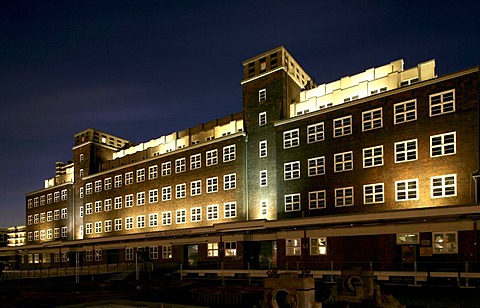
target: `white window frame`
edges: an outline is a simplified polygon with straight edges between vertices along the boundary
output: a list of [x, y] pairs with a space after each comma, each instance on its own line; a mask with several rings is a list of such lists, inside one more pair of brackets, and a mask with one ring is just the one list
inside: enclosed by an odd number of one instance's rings
[[192, 181], [190, 184], [190, 195], [193, 196], [201, 195], [202, 192], [201, 187], [201, 180], [195, 180], [197, 181]]
[[323, 141], [325, 136], [324, 127], [324, 122], [319, 122], [321, 123], [318, 123], [307, 126], [307, 143], [309, 144], [318, 142]]
[[166, 212], [162, 212], [162, 226], [171, 225], [172, 223], [172, 212], [170, 211], [164, 211]]
[[102, 180], [99, 180], [95, 181], [95, 192], [100, 192], [102, 191], [102, 187], [103, 185]]
[[298, 179], [300, 178], [300, 161], [292, 161], [294, 162], [290, 162], [284, 163], [284, 181]]
[[308, 177], [311, 177], [325, 174], [325, 156], [323, 156], [319, 157], [309, 158], [307, 162], [308, 164]]
[[151, 189], [153, 190], [149, 190], [149, 204], [156, 203], [158, 202], [158, 189]]
[[299, 146], [300, 145], [300, 141], [299, 130], [297, 127], [296, 129], [294, 129], [286, 131], [283, 132], [283, 148], [286, 149], [287, 149]]
[[451, 231], [447, 232], [432, 232], [432, 238], [433, 254], [458, 254], [458, 235], [457, 231]]
[[112, 209], [112, 199], [108, 198], [110, 199], [105, 199], [104, 202], [104, 211], [111, 211]]
[[136, 225], [138, 229], [142, 229], [145, 228], [146, 224], [145, 217], [145, 215], [139, 215], [137, 216], [136, 217]]
[[123, 222], [122, 218], [116, 218], [114, 221], [115, 227], [114, 227], [115, 229], [113, 230], [117, 231], [121, 231], [123, 227]]
[[171, 186], [165, 186], [167, 187], [162, 187], [162, 201], [167, 201], [172, 199], [172, 190]]
[[301, 244], [301, 238], [289, 238], [285, 239], [285, 246], [286, 252], [285, 250], [286, 256], [301, 256], [301, 249], [302, 251]]
[[228, 162], [233, 161], [236, 159], [236, 149], [235, 144], [234, 144], [227, 146], [223, 147], [223, 161], [224, 163]]
[[267, 146], [267, 140], [263, 140], [259, 142], [259, 156], [260, 158], [267, 157], [268, 153]]
[[381, 166], [385, 165], [384, 164], [384, 156], [383, 145], [378, 145], [380, 146], [375, 146], [363, 149], [363, 168], [371, 168]]
[[353, 133], [352, 124], [352, 117], [351, 115], [339, 118], [333, 120], [333, 137], [335, 138], [350, 135]]
[[321, 190], [317, 191], [310, 191], [308, 194], [309, 209], [312, 210], [321, 209], [325, 209], [326, 207], [326, 191], [324, 190]]
[[157, 227], [158, 225], [158, 213], [150, 213], [149, 216], [149, 227]]
[[407, 140], [394, 143], [394, 151], [395, 163], [402, 163], [407, 162], [414, 161], [418, 159], [418, 140], [416, 139], [409, 139], [411, 140]]
[[125, 185], [128, 185], [133, 184], [133, 171], [125, 173]]
[[133, 194], [129, 194], [125, 196], [125, 208], [132, 207], [133, 207], [134, 201], [134, 199]]
[[218, 164], [218, 151], [217, 149], [213, 149], [213, 150], [206, 151], [206, 166], [210, 166]]
[[382, 107], [378, 108], [362, 112], [362, 131], [367, 131], [382, 128], [383, 126], [383, 111]]
[[301, 198], [300, 193], [296, 193], [292, 194], [288, 194], [284, 196], [284, 208], [285, 212], [289, 212], [300, 211], [301, 209]]
[[207, 178], [206, 181], [206, 192], [209, 193], [213, 193], [218, 191], [218, 177], [214, 177], [210, 178]]
[[436, 116], [448, 113], [455, 112], [455, 88], [450, 90], [441, 92], [433, 94], [429, 96], [429, 111], [430, 117]]
[[364, 204], [373, 204], [384, 203], [385, 199], [384, 190], [384, 183], [375, 183], [373, 184], [367, 184], [363, 186]]
[[223, 185], [224, 183], [223, 188], [224, 190], [228, 190], [235, 189], [236, 187], [236, 173], [234, 173], [225, 175], [224, 174]]
[[104, 180], [104, 190], [108, 190], [112, 189], [112, 178], [110, 177], [106, 178]]
[[260, 187], [267, 187], [268, 185], [268, 174], [267, 170], [260, 170], [259, 175], [259, 183]]
[[342, 207], [353, 206], [354, 204], [354, 188], [355, 187], [352, 186], [348, 187], [344, 187], [335, 189], [335, 207]]
[[[93, 187], [91, 181], [90, 183], [86, 183], [85, 188], [85, 194], [87, 194], [88, 195], [93, 193]], [[57, 192], [55, 192], [54, 195], [54, 202], [58, 202], [57, 195], [56, 197]]]
[[171, 162], [169, 161], [167, 162], [162, 163], [162, 168], [161, 173], [162, 171], [162, 176], [166, 176], [171, 175]]
[[237, 209], [236, 202], [227, 202], [225, 203], [224, 204], [224, 218], [228, 219], [231, 218], [235, 218], [237, 213]]
[[266, 101], [267, 93], [266, 94], [266, 89], [264, 88], [265, 89], [260, 89], [258, 92], [258, 96], [259, 102], [261, 102]]
[[393, 108], [394, 112], [394, 123], [395, 125], [418, 120], [417, 119], [417, 101], [418, 100], [414, 99], [412, 100], [406, 101], [394, 104]]
[[120, 174], [121, 175], [116, 175], [114, 178], [114, 187], [117, 188], [122, 186], [122, 175]]
[[175, 160], [175, 173], [182, 173], [186, 171], [186, 158], [184, 157]]
[[115, 196], [114, 203], [114, 209], [117, 210], [121, 209], [123, 206], [123, 198], [120, 196], [116, 197]]
[[[399, 202], [415, 200], [418, 200], [419, 196], [419, 188], [418, 179], [406, 179], [408, 180], [403, 180], [395, 181], [395, 201]], [[413, 195], [411, 197], [411, 194], [415, 194]], [[399, 186], [402, 185], [402, 187]]]
[[140, 191], [142, 192], [137, 192], [136, 197], [136, 205], [138, 206], [142, 206], [146, 204], [146, 196], [145, 191]]
[[179, 209], [177, 210], [176, 211], [176, 224], [182, 224], [186, 223], [187, 219], [186, 212], [187, 212], [186, 209]]
[[452, 155], [456, 154], [456, 131], [451, 132], [430, 136], [430, 157], [438, 157], [443, 156]]
[[219, 209], [218, 204], [212, 204], [206, 206], [206, 210], [207, 220], [217, 220], [219, 217]]
[[190, 169], [192, 170], [201, 168], [201, 154], [199, 153], [190, 156]]
[[353, 170], [353, 151], [348, 151], [346, 152], [338, 153], [334, 154], [334, 173], [341, 172], [349, 171]]
[[267, 124], [267, 114], [265, 110], [264, 112], [260, 112], [258, 117], [259, 117], [258, 121], [259, 120], [258, 124], [259, 126], [263, 126]]
[[149, 166], [148, 171], [148, 179], [150, 180], [158, 178], [158, 165], [151, 165], [153, 166]]
[[190, 214], [191, 222], [200, 222], [202, 219], [202, 208], [200, 207], [194, 207], [190, 209]]
[[137, 183], [145, 181], [145, 168], [141, 168], [136, 171], [136, 181]]
[[436, 198], [453, 197], [457, 195], [457, 183], [456, 174], [450, 174], [446, 175], [435, 176], [431, 177], [431, 198]]
[[175, 195], [177, 200], [178, 199], [185, 198], [186, 196], [186, 183], [176, 184]]

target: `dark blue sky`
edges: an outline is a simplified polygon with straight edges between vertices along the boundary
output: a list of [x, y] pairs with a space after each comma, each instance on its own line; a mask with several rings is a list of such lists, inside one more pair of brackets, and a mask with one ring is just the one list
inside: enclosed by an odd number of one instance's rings
[[71, 160], [74, 133], [93, 127], [138, 143], [234, 113], [242, 111], [241, 85], [242, 61], [283, 44], [317, 83], [324, 83], [402, 58], [407, 68], [433, 58], [437, 59], [437, 74], [441, 75], [480, 64], [480, 38], [478, 22], [480, 1], [359, 1], [274, 1], [179, 1], [38, 1], [0, 0], [0, 227], [24, 224], [25, 193], [43, 188], [43, 180], [54, 176], [55, 162]]

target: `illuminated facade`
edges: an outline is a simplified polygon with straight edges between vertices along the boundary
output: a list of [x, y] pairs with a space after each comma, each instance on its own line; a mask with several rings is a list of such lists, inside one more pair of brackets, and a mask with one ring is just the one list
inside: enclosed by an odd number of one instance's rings
[[437, 78], [433, 59], [406, 70], [401, 60], [326, 84], [317, 85], [284, 48], [280, 47], [243, 62], [243, 112], [139, 144], [92, 129], [74, 135], [73, 162], [57, 163], [56, 177], [45, 182], [45, 188], [26, 195], [27, 251], [21, 260], [28, 267], [30, 263], [46, 263], [51, 267], [71, 265], [78, 256], [82, 265], [133, 262], [136, 249], [147, 249], [150, 261], [160, 266], [200, 268], [212, 266], [220, 261], [232, 268], [288, 267], [288, 263], [311, 269], [330, 268], [331, 263], [372, 262], [380, 269], [402, 269], [418, 262], [477, 263], [476, 224], [479, 211], [476, 182], [479, 168], [479, 77], [478, 67]]

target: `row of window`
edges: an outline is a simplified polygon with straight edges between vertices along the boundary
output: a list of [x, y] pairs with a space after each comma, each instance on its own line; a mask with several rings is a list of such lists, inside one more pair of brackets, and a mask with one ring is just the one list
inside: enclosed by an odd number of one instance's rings
[[[456, 174], [436, 176], [430, 178], [430, 192], [431, 198], [435, 198], [452, 197], [457, 195]], [[395, 201], [419, 200], [419, 179], [409, 179], [405, 180], [395, 181]], [[385, 200], [385, 194], [384, 183], [371, 184], [363, 185], [363, 204], [370, 204], [383, 203]], [[354, 206], [354, 186], [334, 189], [335, 207]], [[312, 191], [308, 192], [308, 204], [310, 210], [326, 208], [326, 190], [321, 190], [317, 191]], [[286, 212], [301, 211], [301, 193], [295, 193], [293, 194], [288, 194], [284, 196], [284, 208]]]
[[68, 234], [68, 229], [65, 225], [64, 227], [42, 230], [32, 231], [28, 232], [27, 237], [27, 239], [30, 243], [31, 241], [46, 240], [57, 239], [61, 237], [62, 238], [67, 238]]
[[67, 219], [67, 208], [61, 208], [63, 209], [58, 209], [53, 211], [49, 211], [27, 216], [27, 224], [29, 225], [47, 222], [50, 222], [54, 220], [65, 219]]
[[54, 202], [64, 201], [67, 200], [67, 189], [63, 189], [63, 190], [33, 198], [34, 199], [28, 199], [27, 204], [29, 209], [34, 207], [43, 206], [46, 204], [50, 204]]

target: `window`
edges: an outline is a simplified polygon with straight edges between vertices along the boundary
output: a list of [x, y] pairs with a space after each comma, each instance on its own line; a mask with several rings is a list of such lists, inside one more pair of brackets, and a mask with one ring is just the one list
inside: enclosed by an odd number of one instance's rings
[[79, 171], [79, 175], [81, 178], [84, 177], [84, 169], [80, 169]]
[[137, 183], [145, 181], [145, 169], [143, 168], [138, 170], [137, 169], [136, 175], [137, 173]]
[[289, 194], [284, 196], [285, 200], [285, 212], [300, 211], [301, 206], [300, 203], [300, 194], [298, 193], [294, 194]]
[[197, 154], [190, 156], [190, 169], [192, 170], [201, 168], [201, 154]]
[[151, 213], [153, 214], [149, 214], [149, 227], [157, 227], [158, 225], [158, 213]]
[[93, 261], [93, 251], [91, 250], [87, 250], [86, 253], [86, 260], [87, 262], [92, 261]]
[[171, 225], [172, 221], [172, 212], [170, 211], [165, 211], [167, 212], [162, 212], [162, 225]]
[[137, 228], [145, 228], [145, 217], [144, 215], [141, 215], [137, 216]]
[[217, 192], [218, 190], [218, 177], [215, 177], [211, 178], [207, 178], [207, 193]]
[[61, 228], [61, 238], [67, 238], [68, 234], [68, 230], [66, 226], [62, 227]]
[[416, 107], [416, 100], [411, 100], [409, 101], [402, 102], [395, 104], [394, 105], [394, 124], [399, 124], [411, 121], [415, 121], [417, 116]]
[[39, 231], [34, 231], [34, 240], [37, 241], [39, 240]]
[[[85, 187], [85, 192], [88, 196], [88, 194], [92, 194], [93, 192], [93, 188], [92, 183], [87, 183]], [[54, 202], [58, 202], [57, 196], [57, 192], [55, 192], [54, 197]]]
[[327, 253], [327, 238], [325, 237], [317, 237], [315, 238], [310, 238], [310, 255], [326, 255]]
[[102, 261], [102, 250], [100, 249], [95, 249], [95, 261]]
[[345, 188], [341, 188], [335, 189], [335, 206], [337, 207], [352, 206], [354, 205], [354, 192], [353, 187], [343, 187]]
[[232, 145], [223, 147], [223, 163], [233, 161], [235, 160], [236, 153], [235, 155], [235, 146], [234, 144]]
[[67, 219], [67, 208], [62, 208], [61, 211], [61, 219]]
[[130, 194], [125, 196], [125, 205], [126, 209], [128, 207], [132, 207], [133, 205], [133, 194]]
[[447, 91], [431, 95], [429, 96], [430, 102], [430, 117], [434, 116], [452, 112], [456, 111], [455, 110], [455, 92], [456, 91], [452, 90]]
[[181, 210], [176, 210], [176, 222], [177, 224], [181, 224], [186, 223], [186, 210], [184, 209], [179, 209]]
[[201, 207], [193, 207], [195, 208], [191, 208], [191, 222], [197, 222], [201, 221]]
[[333, 120], [333, 126], [334, 130], [333, 135], [335, 137], [339, 137], [348, 135], [352, 134], [352, 119], [351, 115], [349, 116], [348, 116], [336, 119]]
[[171, 174], [171, 162], [166, 162], [162, 163], [162, 176], [166, 176]]
[[31, 232], [28, 232], [28, 236], [27, 240], [30, 242], [33, 241], [33, 232], [29, 231]]
[[418, 200], [418, 179], [410, 179], [408, 180], [396, 181], [395, 184], [395, 189], [396, 201]]
[[378, 108], [371, 110], [363, 112], [362, 113], [362, 131], [366, 131], [375, 129], [383, 127], [382, 110], [382, 108]]
[[184, 183], [180, 184], [177, 184], [176, 187], [176, 199], [183, 198], [187, 197], [186, 196], [186, 184]]
[[104, 189], [106, 190], [110, 190], [112, 187], [112, 179], [110, 176], [109, 178], [105, 178], [104, 181]]
[[84, 161], [84, 154], [80, 154], [79, 157], [79, 161], [82, 162]]
[[236, 202], [227, 202], [229, 203], [224, 203], [224, 218], [235, 218], [236, 216]]
[[[52, 193], [49, 193], [47, 196], [47, 204], [51, 204], [53, 200], [53, 196]], [[30, 201], [29, 199], [29, 203], [31, 203], [31, 199]], [[29, 208], [31, 208], [31, 204], [30, 204]], [[82, 190], [83, 192], [83, 188], [81, 188]]]
[[299, 146], [299, 128], [283, 132], [283, 148], [286, 149], [294, 147]]
[[122, 229], [122, 218], [118, 218], [114, 220], [115, 226], [115, 231], [121, 231]]
[[163, 245], [162, 248], [162, 259], [171, 259], [172, 257], [172, 245]]
[[149, 259], [158, 259], [158, 246], [150, 246], [149, 249]]
[[414, 234], [406, 233], [400, 233], [402, 234], [397, 234], [396, 239], [397, 237], [396, 244], [399, 245], [404, 245], [419, 244], [420, 242], [418, 233]]
[[216, 204], [212, 204], [214, 205], [207, 205], [206, 209], [207, 211], [207, 220], [214, 220], [218, 219], [218, 205]]
[[154, 203], [158, 202], [158, 189], [152, 189], [154, 190], [149, 190], [149, 203]]
[[32, 225], [33, 223], [33, 217], [34, 216], [30, 215], [28, 217], [28, 225]]
[[157, 165], [153, 165], [149, 167], [148, 172], [149, 172], [148, 176], [149, 180], [154, 179], [158, 177], [158, 167]]
[[163, 187], [162, 190], [162, 201], [172, 200], [171, 199], [171, 186], [167, 186], [169, 187]]
[[381, 146], [376, 146], [368, 148], [364, 148], [363, 151], [363, 167], [366, 168], [381, 166], [384, 164], [383, 151], [383, 145], [379, 145]]
[[286, 242], [286, 255], [289, 256], [300, 256], [301, 254], [301, 242], [300, 238], [289, 238], [285, 240]]
[[91, 203], [86, 203], [85, 208], [86, 211], [85, 212], [86, 215], [89, 215], [93, 213], [93, 204]]
[[44, 206], [45, 204], [45, 195], [42, 195], [40, 198], [40, 206]]
[[134, 248], [132, 247], [129, 247], [125, 248], [125, 260], [134, 260], [135, 253], [134, 252]]
[[136, 196], [137, 200], [137, 206], [140, 206], [145, 205], [145, 193], [144, 191], [142, 192], [138, 192]]
[[47, 229], [47, 239], [52, 239], [53, 237], [53, 230], [51, 229]]
[[102, 201], [95, 201], [95, 213], [100, 213], [102, 210]]
[[79, 197], [82, 198], [84, 197], [84, 188], [82, 187], [80, 187], [79, 192]]
[[430, 137], [430, 156], [433, 157], [456, 154], [456, 132], [447, 133], [433, 136]]
[[102, 222], [100, 221], [96, 222], [95, 223], [95, 232], [96, 234], [101, 233], [102, 233]]
[[115, 210], [118, 210], [122, 208], [122, 197], [115, 197], [115, 201], [114, 199], [115, 203], [114, 206]]
[[101, 192], [102, 190], [102, 181], [100, 180], [96, 181], [95, 182], [95, 192]]
[[413, 139], [411, 140], [404, 141], [400, 142], [396, 142], [394, 145], [395, 149], [395, 163], [399, 163], [404, 162], [417, 160], [417, 139]]
[[196, 180], [198, 181], [193, 181], [189, 184], [191, 184], [191, 196], [201, 195], [201, 180]]
[[371, 184], [365, 185], [363, 186], [364, 194], [364, 204], [368, 204], [383, 203], [384, 201], [384, 183], [379, 183], [375, 184]]
[[207, 256], [210, 257], [217, 257], [218, 255], [218, 243], [208, 243], [207, 246]]
[[[59, 220], [60, 218], [60, 210], [56, 209], [58, 210], [54, 210], [54, 220]], [[92, 211], [91, 208], [92, 209], [91, 205], [93, 204], [90, 203], [90, 212], [92, 212]]]
[[259, 142], [259, 157], [267, 157], [267, 140], [263, 140]]
[[296, 162], [289, 162], [284, 164], [284, 180], [288, 180], [301, 178], [300, 177], [300, 162], [298, 161], [294, 161]]
[[177, 173], [181, 173], [186, 171], [186, 160], [185, 158], [175, 159], [175, 172]]
[[431, 177], [431, 197], [434, 198], [448, 197], [452, 196], [456, 196], [456, 174], [449, 174], [451, 175], [446, 175]]
[[267, 117], [266, 112], [263, 112], [259, 113], [259, 126], [261, 126], [266, 125], [267, 121]]
[[236, 173], [234, 173], [232, 174], [224, 175], [224, 190], [236, 189]]
[[268, 181], [267, 170], [261, 170], [259, 175], [260, 183], [260, 187], [266, 187], [268, 185]]
[[46, 220], [46, 214], [47, 213], [43, 212], [41, 213], [40, 214], [40, 223], [44, 223]]
[[314, 209], [322, 209], [326, 207], [326, 192], [325, 190], [322, 190], [318, 191], [313, 191], [309, 192], [309, 209], [313, 210]]
[[261, 200], [260, 203], [260, 212], [261, 216], [267, 216], [268, 212], [268, 201], [266, 200]]
[[266, 89], [263, 89], [259, 90], [258, 94], [259, 96], [259, 102], [262, 102], [266, 100]]
[[314, 176], [321, 175], [325, 174], [325, 157], [323, 156], [321, 157], [317, 157], [308, 159], [308, 175], [309, 177]]
[[85, 233], [88, 234], [92, 234], [93, 232], [93, 224], [91, 223], [86, 223], [85, 228]]
[[28, 208], [32, 208], [32, 199], [28, 199], [27, 205], [28, 203]]
[[225, 256], [228, 257], [232, 257], [237, 255], [237, 242], [233, 241], [226, 241], [225, 243], [224, 241], [225, 249]]
[[[39, 197], [35, 197], [34, 200], [34, 207], [38, 207], [39, 205]], [[58, 202], [58, 198], [57, 200], [54, 202]], [[54, 193], [57, 194], [58, 194], [58, 192]]]
[[116, 175], [114, 178], [115, 182], [114, 183], [114, 187], [117, 188], [122, 186], [122, 175]]
[[206, 152], [206, 166], [210, 166], [214, 165], [218, 163], [218, 153], [217, 149], [215, 149]]
[[335, 172], [341, 172], [346, 171], [353, 170], [353, 153], [354, 152], [350, 151], [349, 152], [345, 152], [336, 154], [334, 156]]
[[65, 189], [61, 191], [61, 200], [63, 201], [67, 200], [67, 189]]
[[322, 122], [320, 123], [319, 123], [307, 126], [307, 143], [312, 143], [322, 141], [324, 140], [324, 123]]
[[54, 228], [54, 238], [60, 238], [60, 228]]
[[437, 254], [441, 254], [458, 253], [457, 237], [457, 233], [455, 232], [445, 232], [443, 233], [434, 233], [432, 234], [433, 240], [433, 253]]
[[131, 172], [125, 173], [125, 185], [128, 185], [133, 184], [133, 171]]

